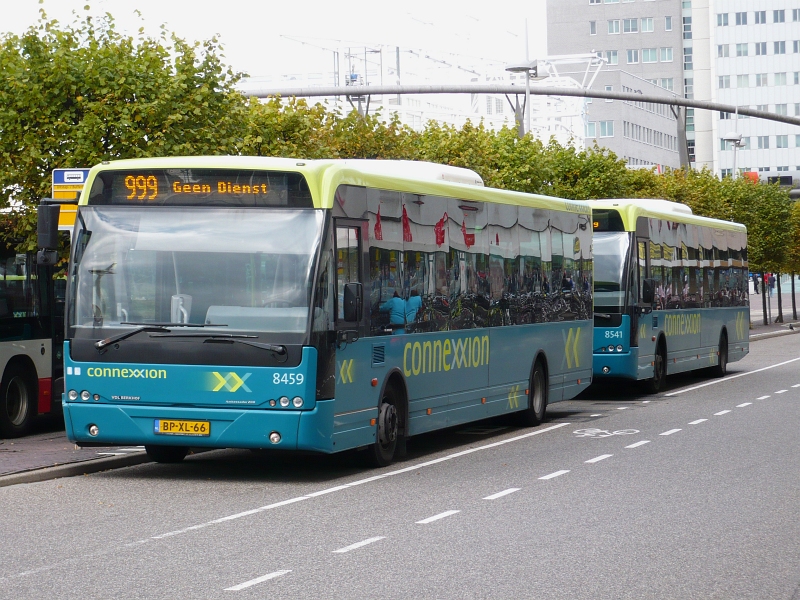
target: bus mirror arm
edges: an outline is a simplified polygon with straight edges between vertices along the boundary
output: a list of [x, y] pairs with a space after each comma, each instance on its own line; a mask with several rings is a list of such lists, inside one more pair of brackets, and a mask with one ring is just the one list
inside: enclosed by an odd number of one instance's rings
[[359, 335], [357, 330], [339, 330], [337, 333], [337, 349], [341, 349], [348, 344], [353, 343], [359, 339]]
[[642, 296], [641, 300], [643, 304], [648, 305], [652, 305], [654, 299], [655, 293], [655, 279], [648, 278], [642, 280]]

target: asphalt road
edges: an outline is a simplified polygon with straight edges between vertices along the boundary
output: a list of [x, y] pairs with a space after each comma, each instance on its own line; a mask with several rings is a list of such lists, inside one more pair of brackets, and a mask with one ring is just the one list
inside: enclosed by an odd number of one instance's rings
[[800, 422], [800, 336], [791, 335], [754, 342], [746, 360], [732, 364], [725, 380], [688, 376], [672, 378], [665, 394], [646, 396], [614, 386], [589, 390], [581, 399], [551, 405], [544, 425], [526, 430], [501, 419], [414, 439], [407, 459], [389, 468], [372, 470], [359, 466], [357, 453], [328, 456], [284, 456], [227, 450], [193, 455], [180, 465], [145, 464], [91, 475], [0, 488], [2, 556], [0, 563], [0, 598], [693, 598], [800, 599], [800, 457], [796, 425]]

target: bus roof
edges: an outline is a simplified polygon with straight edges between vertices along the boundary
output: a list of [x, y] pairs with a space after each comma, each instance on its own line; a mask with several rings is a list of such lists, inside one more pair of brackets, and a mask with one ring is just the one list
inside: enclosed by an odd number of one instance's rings
[[203, 156], [199, 157], [171, 157], [132, 159], [104, 162], [92, 168], [78, 204], [86, 206], [95, 177], [102, 171], [161, 169], [231, 169], [270, 170], [300, 173], [306, 178], [316, 208], [333, 208], [334, 191], [341, 185], [352, 185], [425, 195], [456, 197], [466, 200], [518, 205], [590, 214], [589, 205], [585, 202], [484, 187], [481, 177], [475, 172], [468, 169], [419, 161], [348, 159], [333, 159], [311, 160], [288, 158], [236, 156]]
[[638, 217], [656, 218], [681, 223], [712, 227], [725, 230], [746, 232], [746, 227], [738, 223], [694, 215], [691, 208], [684, 204], [661, 199], [597, 199], [588, 201], [593, 210], [606, 209], [613, 209], [619, 212], [626, 230], [631, 231], [636, 231], [636, 221]]

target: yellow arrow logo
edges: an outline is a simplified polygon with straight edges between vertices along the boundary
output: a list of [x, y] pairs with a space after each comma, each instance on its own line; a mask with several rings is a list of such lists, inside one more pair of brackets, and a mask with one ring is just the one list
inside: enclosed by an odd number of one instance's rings
[[250, 388], [244, 382], [250, 377], [251, 373], [247, 373], [242, 377], [238, 376], [235, 372], [230, 372], [224, 376], [217, 372], [210, 372], [216, 381], [216, 385], [212, 388], [212, 392], [218, 392], [224, 388], [230, 392], [234, 392], [241, 388], [244, 391], [251, 392]]
[[565, 343], [564, 351], [568, 369], [571, 369], [573, 365], [573, 357], [574, 359], [574, 365], [576, 368], [580, 366], [579, 361], [578, 345], [581, 328], [579, 327], [576, 329], [570, 328]]
[[353, 383], [353, 372], [354, 358], [349, 360], [343, 360], [340, 366], [340, 380], [342, 384]]
[[639, 339], [644, 339], [646, 336], [646, 327], [644, 323], [640, 325], [639, 332]]
[[745, 312], [738, 312], [736, 318], [736, 328], [737, 340], [741, 340], [745, 338]]
[[516, 385], [510, 389], [508, 396], [508, 408], [510, 409], [519, 408], [520, 386]]

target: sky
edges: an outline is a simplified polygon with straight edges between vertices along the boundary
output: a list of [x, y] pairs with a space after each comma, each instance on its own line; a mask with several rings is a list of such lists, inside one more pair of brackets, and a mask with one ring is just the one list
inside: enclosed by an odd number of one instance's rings
[[38, 20], [39, 10], [44, 9], [48, 17], [70, 24], [76, 16], [112, 14], [120, 31], [133, 34], [141, 27], [152, 36], [157, 37], [161, 23], [183, 39], [201, 41], [216, 35], [222, 43], [225, 62], [236, 70], [258, 77], [327, 71], [332, 69], [334, 48], [396, 46], [405, 52], [423, 52], [433, 61], [473, 68], [481, 62], [518, 63], [524, 60], [526, 47], [525, 23], [528, 27], [528, 54], [530, 59], [545, 57], [546, 47], [546, 0], [497, 0], [493, 2], [470, 0], [404, 0], [392, 2], [353, 0], [338, 2], [315, 0], [292, 1], [260, 0], [225, 0], [213, 4], [194, 0], [46, 0], [0, 0], [0, 33], [21, 34]]

